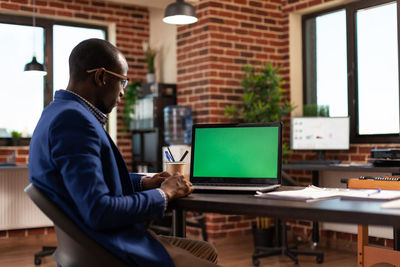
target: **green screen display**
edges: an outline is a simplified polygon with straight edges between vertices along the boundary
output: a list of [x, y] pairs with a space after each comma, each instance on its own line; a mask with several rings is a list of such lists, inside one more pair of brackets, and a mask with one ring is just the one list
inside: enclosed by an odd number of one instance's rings
[[196, 128], [193, 160], [193, 177], [221, 177], [244, 178], [277, 178], [279, 154], [279, 127], [234, 127], [230, 128]]

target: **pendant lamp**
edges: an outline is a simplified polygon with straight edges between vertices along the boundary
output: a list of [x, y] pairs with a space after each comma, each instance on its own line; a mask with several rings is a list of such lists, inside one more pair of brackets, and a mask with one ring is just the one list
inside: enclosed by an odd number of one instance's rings
[[165, 23], [178, 25], [182, 25], [191, 24], [197, 22], [198, 20], [196, 16], [195, 8], [189, 3], [184, 2], [184, 0], [176, 0], [176, 2], [169, 5], [166, 8], [163, 20]]
[[24, 72], [27, 73], [43, 76], [47, 74], [47, 72], [44, 65], [39, 63], [36, 58], [35, 51], [35, 44], [36, 46], [35, 37], [36, 15], [35, 12], [36, 14], [35, 0], [33, 0], [33, 24], [32, 22], [33, 28], [33, 56], [32, 61], [26, 64], [24, 68]]

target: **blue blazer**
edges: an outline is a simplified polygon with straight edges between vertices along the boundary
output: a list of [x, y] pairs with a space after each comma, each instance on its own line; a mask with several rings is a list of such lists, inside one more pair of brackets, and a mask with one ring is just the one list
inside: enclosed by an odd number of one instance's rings
[[54, 101], [44, 110], [31, 139], [29, 155], [29, 180], [41, 189], [76, 222], [78, 226], [99, 243], [124, 260], [134, 266], [154, 267], [159, 266], [174, 266], [169, 255], [163, 246], [147, 231], [142, 222], [150, 219], [164, 216], [164, 199], [157, 190], [140, 191], [140, 175], [129, 173], [124, 160], [118, 149], [96, 118], [82, 102], [78, 97], [64, 90], [60, 90], [55, 93]]

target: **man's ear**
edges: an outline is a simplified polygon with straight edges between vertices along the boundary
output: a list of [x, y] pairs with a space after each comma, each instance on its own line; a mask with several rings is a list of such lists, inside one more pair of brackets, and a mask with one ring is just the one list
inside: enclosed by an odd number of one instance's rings
[[100, 87], [104, 86], [106, 84], [105, 77], [105, 73], [104, 68], [99, 68], [95, 73], [94, 77], [96, 85]]

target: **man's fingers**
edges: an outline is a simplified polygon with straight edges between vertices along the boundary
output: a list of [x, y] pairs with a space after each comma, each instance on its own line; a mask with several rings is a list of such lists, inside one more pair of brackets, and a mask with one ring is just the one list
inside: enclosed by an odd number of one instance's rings
[[158, 174], [160, 177], [167, 177], [171, 176], [171, 174], [165, 171], [162, 172]]

